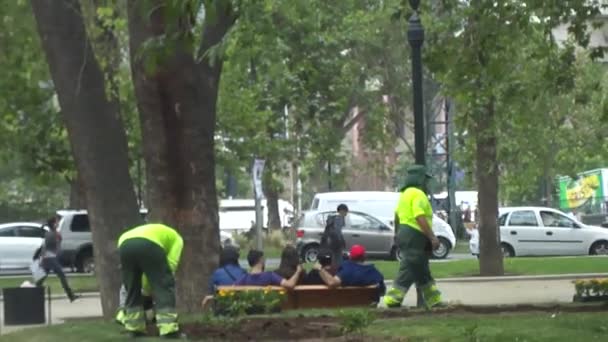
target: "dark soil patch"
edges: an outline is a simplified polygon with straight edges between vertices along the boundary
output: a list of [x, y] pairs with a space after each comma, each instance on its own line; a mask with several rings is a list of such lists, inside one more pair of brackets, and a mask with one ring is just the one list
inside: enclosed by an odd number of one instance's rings
[[264, 340], [269, 341], [274, 340], [279, 341], [298, 340], [314, 338], [319, 338], [323, 339], [341, 336], [339, 326], [335, 319], [329, 318], [266, 318], [264, 319], [247, 319], [242, 321], [233, 327], [207, 326], [203, 326], [195, 324], [186, 324], [181, 328], [190, 338], [202, 338], [238, 341], [257, 341]]

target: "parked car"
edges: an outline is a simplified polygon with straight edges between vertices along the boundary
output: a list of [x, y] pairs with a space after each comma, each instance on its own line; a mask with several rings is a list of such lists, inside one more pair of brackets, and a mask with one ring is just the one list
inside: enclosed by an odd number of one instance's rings
[[[354, 211], [350, 211], [347, 217], [346, 225], [343, 229], [343, 234], [346, 244], [346, 250], [350, 249], [351, 246], [356, 244], [363, 245], [366, 249], [366, 255], [373, 257], [396, 258], [397, 251], [394, 244], [394, 235], [392, 229], [377, 219], [367, 214]], [[320, 241], [325, 227], [325, 223], [328, 217], [336, 213], [332, 211], [330, 212], [308, 211], [296, 221], [295, 226], [297, 240], [296, 245], [300, 255], [303, 260], [308, 262], [312, 262], [316, 261], [320, 246]]]
[[[608, 255], [608, 231], [604, 228], [586, 225], [558, 210], [544, 207], [511, 207], [500, 209], [498, 223], [500, 227], [501, 245], [502, 251], [505, 257], [541, 255], [545, 256], [560, 255]], [[470, 245], [472, 254], [479, 254], [478, 242]], [[473, 250], [474, 246], [478, 249]]]
[[32, 262], [32, 258], [36, 250], [42, 245], [46, 230], [43, 227], [41, 223], [31, 222], [18, 222], [14, 223], [0, 224], [0, 270], [10, 270], [27, 269]]
[[[61, 218], [59, 222], [58, 229], [62, 236], [62, 249], [60, 255], [60, 261], [64, 266], [74, 268], [79, 272], [83, 272], [87, 273], [94, 272], [95, 266], [93, 255], [93, 249], [92, 236], [87, 211], [81, 210], [61, 210], [56, 212]], [[232, 245], [238, 247], [234, 241], [231, 234], [227, 232], [220, 232], [220, 237], [222, 245]], [[146, 208], [139, 211], [145, 220], [147, 213]]]
[[[313, 199], [311, 206], [311, 210], [316, 211], [336, 211], [338, 204], [346, 204], [350, 210], [370, 215], [379, 220], [394, 231], [394, 214], [401, 194], [397, 192], [363, 191], [354, 191], [352, 192], [333, 192], [316, 194]], [[446, 222], [436, 215], [433, 215], [432, 228], [440, 243], [439, 248], [433, 251], [433, 258], [442, 259], [447, 257], [456, 244], [456, 239], [451, 226]], [[399, 252], [395, 255], [399, 256]]]

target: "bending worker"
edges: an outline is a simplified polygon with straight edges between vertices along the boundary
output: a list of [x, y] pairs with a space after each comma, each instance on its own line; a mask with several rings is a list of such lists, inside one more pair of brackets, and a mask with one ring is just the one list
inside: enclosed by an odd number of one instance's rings
[[384, 297], [384, 302], [387, 307], [399, 307], [411, 285], [415, 283], [418, 288], [422, 290], [426, 307], [431, 308], [441, 304], [441, 293], [437, 288], [431, 275], [429, 261], [432, 251], [439, 247], [439, 241], [432, 231], [433, 210], [427, 196], [427, 184], [431, 176], [423, 165], [413, 165], [408, 170], [405, 186], [402, 190], [396, 211], [395, 226], [398, 231], [396, 241], [402, 255], [399, 271], [393, 286]]
[[[135, 336], [144, 336], [146, 327], [142, 293], [142, 274], [148, 279], [154, 299], [156, 311], [156, 322], [161, 336], [179, 338], [180, 336], [175, 305], [175, 282], [173, 274], [178, 266], [183, 246], [183, 239], [173, 228], [160, 224], [146, 224], [127, 231], [120, 236], [118, 244], [122, 269], [122, 275], [127, 294], [125, 306], [124, 321], [125, 328]], [[144, 283], [143, 289], [148, 286]]]

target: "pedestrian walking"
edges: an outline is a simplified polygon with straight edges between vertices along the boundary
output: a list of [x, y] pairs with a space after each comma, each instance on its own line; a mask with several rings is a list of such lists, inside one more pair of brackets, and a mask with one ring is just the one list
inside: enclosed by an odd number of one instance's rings
[[340, 204], [337, 208], [337, 215], [332, 215], [327, 218], [326, 226], [321, 239], [321, 247], [331, 251], [332, 266], [334, 269], [338, 269], [342, 263], [344, 258], [343, 255], [346, 246], [342, 231], [346, 224], [346, 220], [349, 210], [345, 204]]
[[36, 286], [42, 286], [51, 270], [57, 275], [66, 294], [71, 302], [75, 301], [78, 297], [73, 291], [69, 285], [61, 264], [59, 260], [59, 255], [61, 248], [62, 236], [57, 230], [59, 219], [56, 215], [47, 220], [47, 224], [48, 230], [45, 234], [43, 245], [36, 253], [33, 259], [40, 259], [40, 265], [44, 271], [44, 276], [36, 281]]
[[387, 307], [399, 307], [411, 285], [415, 283], [417, 288], [421, 289], [426, 307], [431, 308], [441, 304], [441, 294], [436, 286], [430, 270], [429, 260], [433, 250], [439, 247], [439, 241], [433, 232], [432, 225], [433, 211], [427, 195], [427, 188], [428, 182], [431, 176], [423, 165], [412, 165], [408, 170], [408, 174], [396, 209], [395, 226], [399, 231], [397, 235], [397, 244], [402, 254], [402, 258], [398, 274], [391, 289], [387, 293], [384, 298], [384, 302]]
[[123, 281], [127, 292], [123, 322], [126, 330], [134, 336], [145, 336], [146, 323], [142, 290], [147, 288], [148, 284], [142, 284], [142, 274], [148, 281], [155, 304], [156, 322], [161, 337], [170, 338], [182, 338], [177, 321], [174, 274], [179, 264], [183, 247], [183, 239], [174, 229], [162, 224], [146, 224], [127, 231], [120, 236], [118, 243], [122, 270]]

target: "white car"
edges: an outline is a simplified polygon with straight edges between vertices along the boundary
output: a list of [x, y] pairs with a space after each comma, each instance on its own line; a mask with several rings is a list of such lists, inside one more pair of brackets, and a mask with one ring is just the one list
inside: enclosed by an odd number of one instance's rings
[[[512, 207], [500, 209], [498, 222], [500, 227], [501, 247], [505, 257], [541, 255], [545, 256], [556, 255], [608, 255], [608, 229], [586, 225], [568, 216], [559, 210], [543, 207]], [[479, 254], [478, 241], [472, 241], [470, 245], [472, 254]]]
[[32, 261], [32, 258], [36, 250], [42, 245], [46, 230], [42, 228], [42, 224], [33, 222], [15, 222], [15, 223], [0, 224], [0, 270], [9, 270], [28, 269]]

